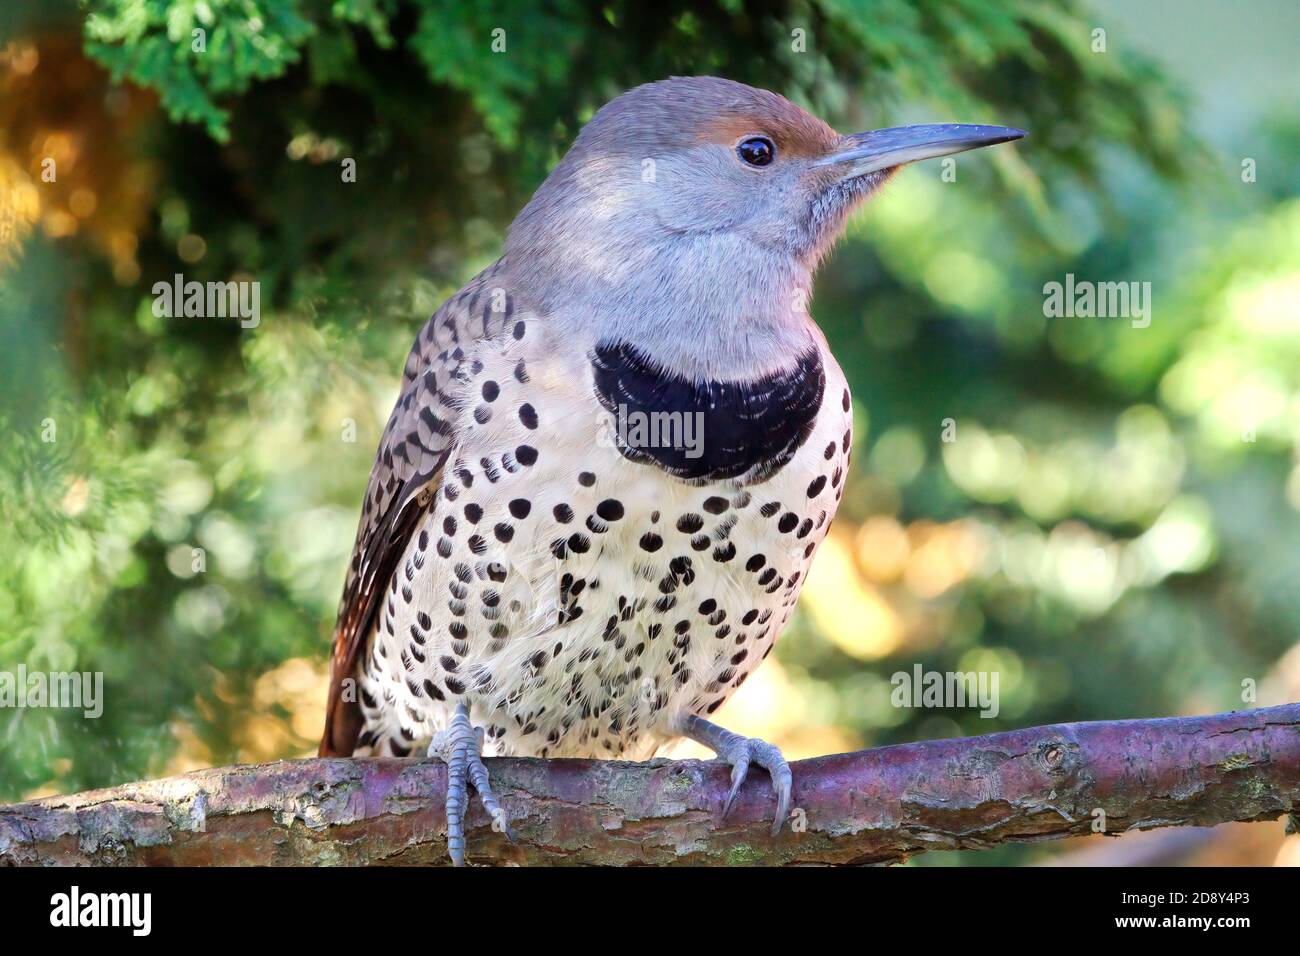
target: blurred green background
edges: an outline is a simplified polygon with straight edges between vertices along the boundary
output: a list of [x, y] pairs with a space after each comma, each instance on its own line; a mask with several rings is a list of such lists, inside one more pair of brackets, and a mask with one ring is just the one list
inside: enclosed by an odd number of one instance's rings
[[[103, 671], [105, 712], [95, 721], [65, 710], [0, 709], [0, 800], [79, 790], [193, 767], [311, 753], [321, 728], [328, 638], [369, 467], [414, 333], [439, 302], [499, 254], [504, 228], [595, 109], [629, 86], [674, 74], [718, 74], [780, 91], [847, 131], [912, 121], [1002, 123], [1031, 131], [1024, 144], [961, 157], [908, 169], [858, 217], [819, 279], [813, 310], [852, 382], [859, 417], [850, 487], [789, 633], [718, 719], [733, 729], [774, 739], [790, 757], [1060, 721], [1212, 712], [1300, 698], [1300, 458], [1300, 114], [1300, 8], [1291, 0], [1152, 2], [1029, 0], [717, 0], [711, 3], [455, 3], [438, 0], [7, 0], [0, 28], [0, 669]], [[154, 317], [151, 288], [178, 273], [196, 280], [258, 279], [262, 322]], [[924, 668], [998, 673], [1000, 714], [892, 707], [890, 674]], [[1151, 283], [1151, 321], [1044, 317], [1044, 285], [1078, 279]], [[1300, 846], [1276, 824], [1234, 828], [1196, 844], [1202, 860], [1300, 863]], [[922, 863], [1021, 863], [1088, 850], [1057, 844], [920, 857]]]

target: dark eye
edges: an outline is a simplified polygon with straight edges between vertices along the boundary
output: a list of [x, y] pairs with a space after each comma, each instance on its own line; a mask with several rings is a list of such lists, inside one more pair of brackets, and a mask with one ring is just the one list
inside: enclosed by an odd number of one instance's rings
[[738, 155], [745, 164], [757, 167], [765, 167], [773, 161], [775, 154], [775, 146], [769, 138], [759, 136], [746, 139], [739, 143], [736, 149]]

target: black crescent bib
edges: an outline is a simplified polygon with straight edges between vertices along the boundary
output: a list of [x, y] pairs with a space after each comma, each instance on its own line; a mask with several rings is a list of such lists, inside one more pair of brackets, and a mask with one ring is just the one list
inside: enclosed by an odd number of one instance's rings
[[599, 344], [591, 355], [596, 395], [602, 406], [614, 417], [614, 442], [623, 456], [634, 462], [656, 466], [678, 479], [695, 484], [724, 479], [738, 479], [747, 484], [761, 482], [781, 469], [810, 436], [823, 400], [826, 378], [820, 354], [815, 347], [802, 354], [789, 369], [751, 381], [692, 381], [664, 370], [628, 343]]

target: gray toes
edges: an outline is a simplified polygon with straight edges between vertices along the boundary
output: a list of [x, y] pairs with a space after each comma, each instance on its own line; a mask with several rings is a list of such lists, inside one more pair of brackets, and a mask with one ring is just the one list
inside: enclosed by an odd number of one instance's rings
[[771, 831], [774, 837], [780, 833], [789, 814], [792, 792], [792, 774], [788, 764], [776, 746], [757, 738], [739, 738], [722, 756], [732, 763], [732, 786], [723, 807], [722, 818], [726, 819], [753, 762], [769, 772], [773, 790], [777, 798], [777, 808]]
[[747, 777], [750, 761], [748, 750], [746, 749], [736, 755], [732, 762], [732, 786], [722, 809], [722, 819], [725, 820], [731, 811], [734, 801], [743, 783]]
[[792, 777], [787, 764], [782, 761], [783, 774], [771, 771], [773, 780], [773, 787], [778, 797], [778, 804], [771, 832], [774, 837], [780, 833], [788, 816], [792, 791]]
[[771, 832], [773, 836], [778, 836], [788, 815], [792, 791], [792, 773], [787, 762], [777, 747], [762, 741], [756, 741], [755, 762], [766, 769], [770, 776], [773, 790], [779, 800]]
[[480, 754], [476, 752], [470, 756], [470, 775], [472, 784], [479, 795], [482, 804], [494, 821], [494, 830], [504, 833], [512, 843], [516, 842], [515, 834], [509, 826], [507, 816], [491, 787], [488, 774]]
[[471, 725], [467, 708], [461, 705], [446, 730], [434, 736], [428, 755], [440, 757], [447, 765], [447, 790], [445, 804], [446, 811], [448, 852], [454, 866], [465, 866], [465, 847], [464, 820], [468, 804], [468, 786], [472, 786], [479, 795], [484, 807], [494, 821], [493, 828], [504, 833], [511, 842], [515, 842], [515, 834], [509, 826], [507, 817], [491, 787], [488, 773], [480, 753], [484, 731]]
[[707, 746], [732, 766], [732, 786], [723, 806], [722, 817], [725, 821], [747, 775], [751, 762], [764, 767], [770, 775], [773, 789], [777, 797], [777, 812], [772, 828], [773, 837], [779, 833], [789, 813], [792, 789], [792, 772], [777, 746], [756, 738], [745, 738], [696, 715], [689, 715], [683, 720], [682, 729], [686, 736]]

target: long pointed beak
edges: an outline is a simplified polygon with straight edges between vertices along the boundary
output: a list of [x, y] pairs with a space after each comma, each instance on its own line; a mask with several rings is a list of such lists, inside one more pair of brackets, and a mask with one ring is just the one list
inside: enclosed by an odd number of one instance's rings
[[937, 124], [886, 128], [842, 137], [838, 150], [815, 163], [820, 166], [831, 165], [842, 166], [845, 179], [922, 160], [1021, 139], [1026, 135], [1025, 131], [1007, 127], [961, 124]]

